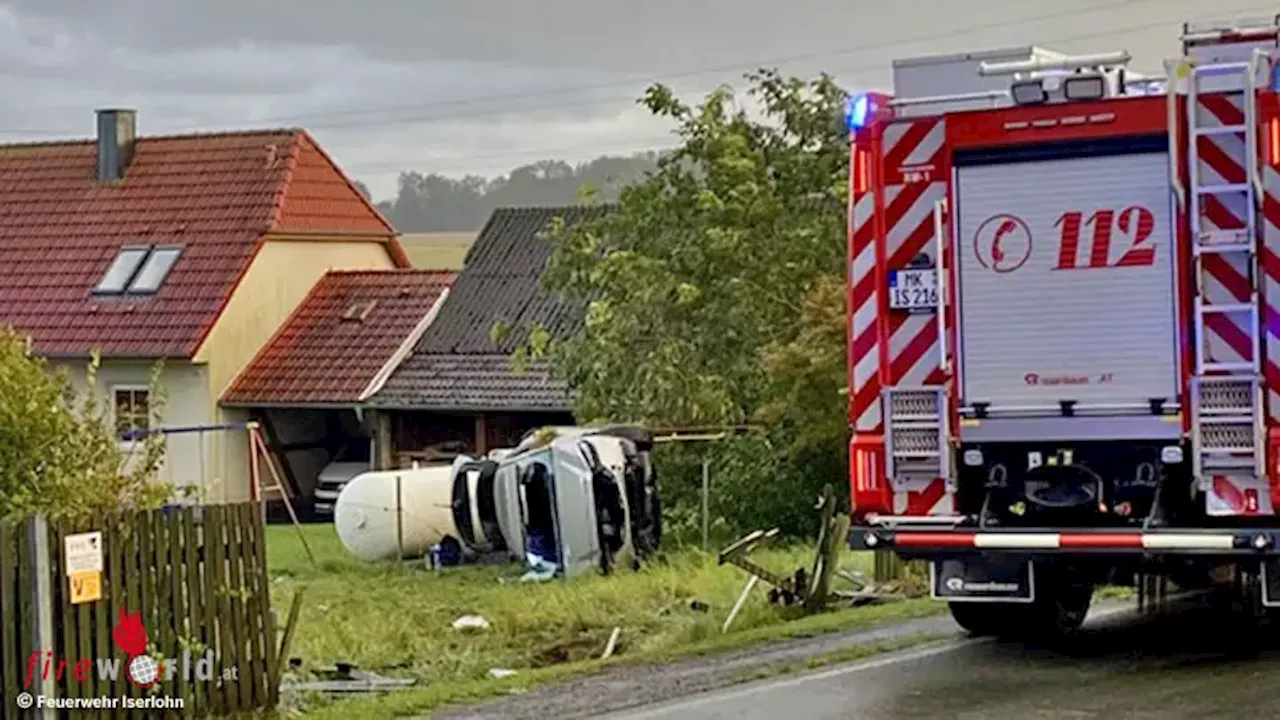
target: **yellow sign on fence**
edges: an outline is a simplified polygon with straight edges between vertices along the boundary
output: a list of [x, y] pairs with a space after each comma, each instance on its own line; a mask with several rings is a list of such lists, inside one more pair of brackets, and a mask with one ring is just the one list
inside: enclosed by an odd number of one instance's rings
[[69, 579], [71, 600], [72, 605], [95, 601], [102, 599], [102, 572], [95, 570], [72, 573]]

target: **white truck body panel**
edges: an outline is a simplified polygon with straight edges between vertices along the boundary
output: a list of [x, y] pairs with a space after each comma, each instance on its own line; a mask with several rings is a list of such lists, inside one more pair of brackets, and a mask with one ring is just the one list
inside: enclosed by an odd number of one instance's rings
[[[924, 56], [893, 61], [893, 95], [895, 100], [902, 101], [1008, 89], [1011, 81], [1007, 76], [983, 76], [978, 73], [982, 63], [996, 63], [1033, 60], [1055, 60], [1067, 57], [1062, 53], [1034, 46], [1017, 47], [974, 52]], [[914, 103], [897, 108], [896, 115], [903, 118], [935, 115], [943, 112], [1011, 106], [1012, 102], [1008, 97], [1000, 99], [977, 99], [961, 101]]]
[[[1030, 414], [1059, 415], [1060, 400], [1076, 401], [1078, 412], [1120, 405], [1133, 406], [1135, 415], [1155, 397], [1173, 403], [1179, 395], [1178, 346], [1171, 196], [1166, 153], [1141, 153], [958, 166], [955, 181], [959, 332], [957, 353], [963, 403], [989, 403], [992, 415], [1003, 409]], [[1060, 250], [1070, 213], [1079, 213], [1076, 262], [1064, 269]], [[1099, 223], [1113, 230], [1105, 264], [1093, 248]], [[1111, 210], [1110, 223], [1094, 214]], [[1000, 253], [992, 253], [998, 232]], [[1135, 233], [1146, 237], [1135, 247]]]

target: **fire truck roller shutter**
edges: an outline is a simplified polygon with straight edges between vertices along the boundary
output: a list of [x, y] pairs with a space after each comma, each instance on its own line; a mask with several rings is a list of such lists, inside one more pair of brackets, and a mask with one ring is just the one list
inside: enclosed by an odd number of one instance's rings
[[1173, 210], [1164, 138], [1130, 139], [1117, 144], [1031, 148], [957, 157], [955, 176], [959, 286], [959, 361], [964, 404], [986, 403], [993, 416], [1004, 406], [1037, 415], [1060, 415], [1062, 401], [1075, 401], [1078, 414], [1085, 415], [1090, 407], [1133, 405], [1135, 414], [1144, 413], [1153, 397], [1175, 402], [1179, 389]]

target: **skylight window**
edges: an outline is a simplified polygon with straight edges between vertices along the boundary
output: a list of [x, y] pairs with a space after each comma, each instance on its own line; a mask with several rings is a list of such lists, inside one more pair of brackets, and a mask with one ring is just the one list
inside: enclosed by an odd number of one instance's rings
[[157, 292], [178, 259], [181, 249], [174, 247], [153, 248], [146, 261], [129, 286], [129, 292], [150, 294]]
[[140, 266], [150, 251], [149, 247], [124, 247], [112, 263], [95, 289], [97, 293], [118, 294], [124, 292]]
[[98, 294], [153, 294], [158, 291], [180, 255], [182, 247], [166, 246], [124, 246], [110, 266], [99, 283], [93, 291]]
[[358, 301], [351, 304], [344, 313], [342, 317], [343, 320], [362, 322], [366, 319], [373, 309], [376, 304], [376, 300], [368, 300], [366, 301]]

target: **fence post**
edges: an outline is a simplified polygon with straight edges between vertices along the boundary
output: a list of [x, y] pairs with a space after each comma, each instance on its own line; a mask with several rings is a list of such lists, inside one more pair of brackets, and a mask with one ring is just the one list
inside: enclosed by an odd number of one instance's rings
[[[57, 647], [54, 628], [52, 575], [53, 569], [49, 539], [49, 525], [44, 515], [38, 515], [28, 520], [27, 529], [31, 555], [28, 560], [32, 582], [29, 588], [32, 611], [32, 631], [33, 646], [30, 650], [41, 655], [47, 651], [55, 651]], [[36, 676], [31, 691], [34, 696], [50, 699], [56, 697], [57, 685], [52, 673], [46, 679], [43, 673], [32, 673]], [[57, 710], [46, 705], [42, 711], [37, 711], [33, 716], [53, 720], [57, 717]]]
[[882, 584], [903, 579], [903, 568], [899, 558], [890, 550], [881, 549], [874, 551], [874, 579], [876, 583]]
[[705, 550], [709, 548], [709, 459], [705, 454], [702, 463], [702, 483], [701, 487], [702, 503], [702, 548]]
[[396, 506], [396, 522], [397, 542], [398, 552], [397, 561], [400, 565], [404, 565], [404, 544], [403, 521], [402, 492], [401, 475], [397, 474], [395, 478]]

